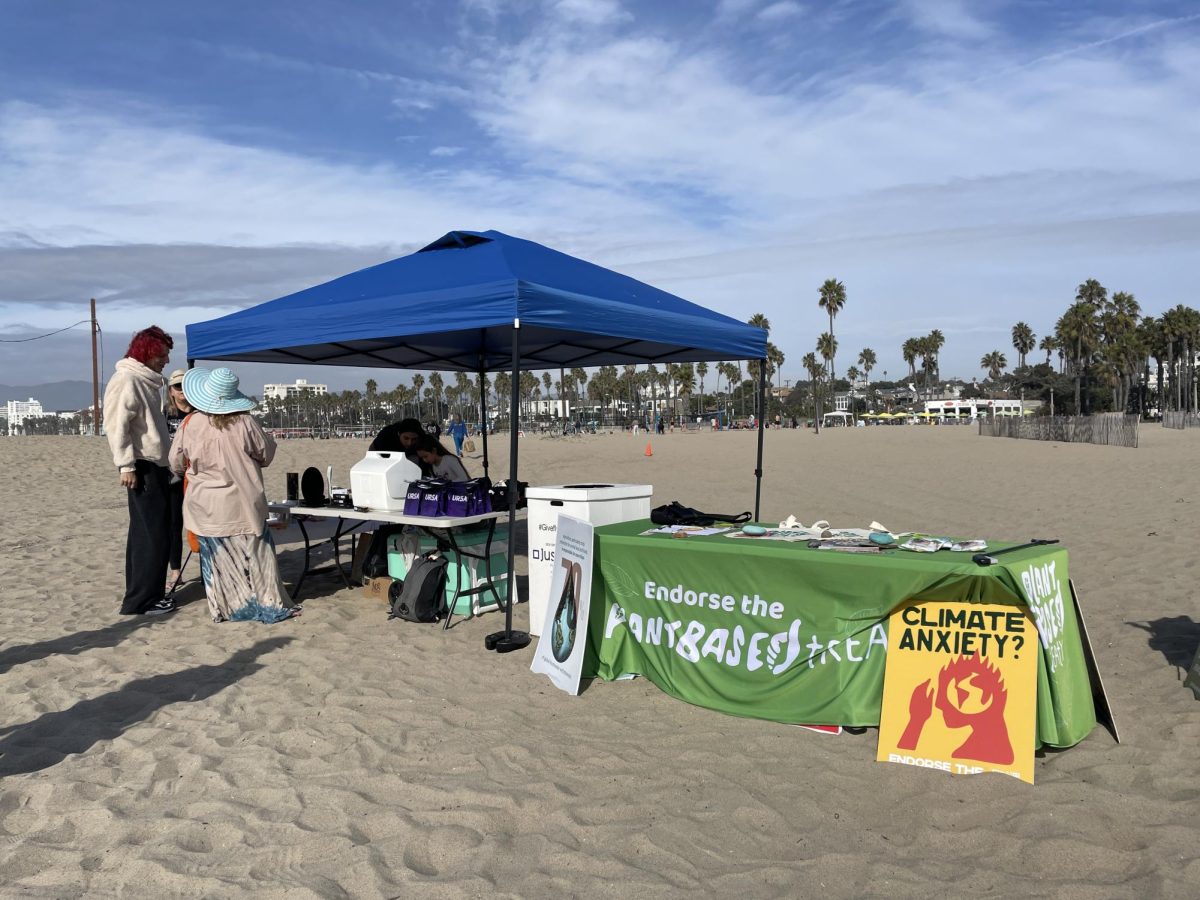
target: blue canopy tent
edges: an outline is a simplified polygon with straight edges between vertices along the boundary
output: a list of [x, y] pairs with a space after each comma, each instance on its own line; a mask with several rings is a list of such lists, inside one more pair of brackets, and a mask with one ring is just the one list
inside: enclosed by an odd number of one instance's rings
[[[186, 327], [190, 359], [419, 369], [474, 372], [511, 371], [515, 386], [522, 370], [630, 364], [766, 359], [766, 332], [615, 272], [531, 242], [494, 231], [478, 232], [454, 231], [414, 253], [241, 311]], [[488, 646], [507, 651], [528, 643], [528, 635], [511, 630], [511, 606], [507, 605], [504, 637], [489, 636]], [[510, 482], [517, 482], [518, 392], [511, 392]], [[755, 506], [757, 519], [761, 487], [763, 410], [758, 410], [759, 432]], [[765, 386], [765, 366], [760, 366], [760, 405]], [[510, 534], [515, 521], [515, 504], [510, 510]], [[509, 570], [511, 575], [513, 542], [509, 541]]]

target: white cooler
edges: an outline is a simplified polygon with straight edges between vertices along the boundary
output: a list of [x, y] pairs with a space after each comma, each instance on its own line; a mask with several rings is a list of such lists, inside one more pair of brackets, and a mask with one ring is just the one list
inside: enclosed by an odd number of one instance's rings
[[529, 558], [528, 571], [530, 634], [540, 635], [550, 597], [558, 515], [565, 514], [598, 526], [649, 518], [652, 486], [633, 484], [573, 484], [565, 485], [530, 487], [526, 490]]
[[410, 461], [404, 453], [399, 451], [368, 451], [365, 458], [351, 468], [350, 477], [352, 501], [355, 507], [392, 512], [403, 512], [406, 493], [410, 482], [421, 479], [421, 468]]

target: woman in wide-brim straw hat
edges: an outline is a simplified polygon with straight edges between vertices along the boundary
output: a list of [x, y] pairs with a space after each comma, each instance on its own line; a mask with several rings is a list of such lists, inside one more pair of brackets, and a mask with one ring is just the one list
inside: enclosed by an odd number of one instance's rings
[[239, 378], [228, 368], [208, 369], [196, 368], [187, 372], [183, 380], [183, 394], [196, 411], [178, 431], [170, 452], [170, 469], [188, 478], [183, 511], [185, 526], [198, 537], [201, 550], [201, 571], [214, 621], [236, 620], [279, 621], [297, 613], [280, 578], [273, 540], [267, 525], [267, 507], [261, 470], [273, 460], [277, 444], [248, 413], [257, 403], [239, 391]]

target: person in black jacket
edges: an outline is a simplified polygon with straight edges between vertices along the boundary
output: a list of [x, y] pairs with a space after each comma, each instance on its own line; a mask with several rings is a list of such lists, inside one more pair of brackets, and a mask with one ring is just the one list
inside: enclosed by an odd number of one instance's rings
[[417, 446], [420, 439], [425, 436], [425, 431], [420, 422], [413, 418], [407, 418], [398, 422], [385, 426], [376, 436], [369, 447], [369, 451], [403, 452], [409, 460], [420, 467], [424, 477], [431, 474], [431, 468], [419, 458], [417, 451]]

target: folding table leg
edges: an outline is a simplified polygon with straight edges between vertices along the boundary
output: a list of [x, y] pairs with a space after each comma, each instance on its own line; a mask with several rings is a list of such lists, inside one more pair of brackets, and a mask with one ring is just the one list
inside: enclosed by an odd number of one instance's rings
[[310, 557], [311, 543], [307, 530], [305, 526], [303, 517], [297, 516], [295, 520], [300, 529], [304, 542], [304, 563], [303, 568], [291, 592], [291, 600], [296, 600], [303, 582], [310, 570]]

